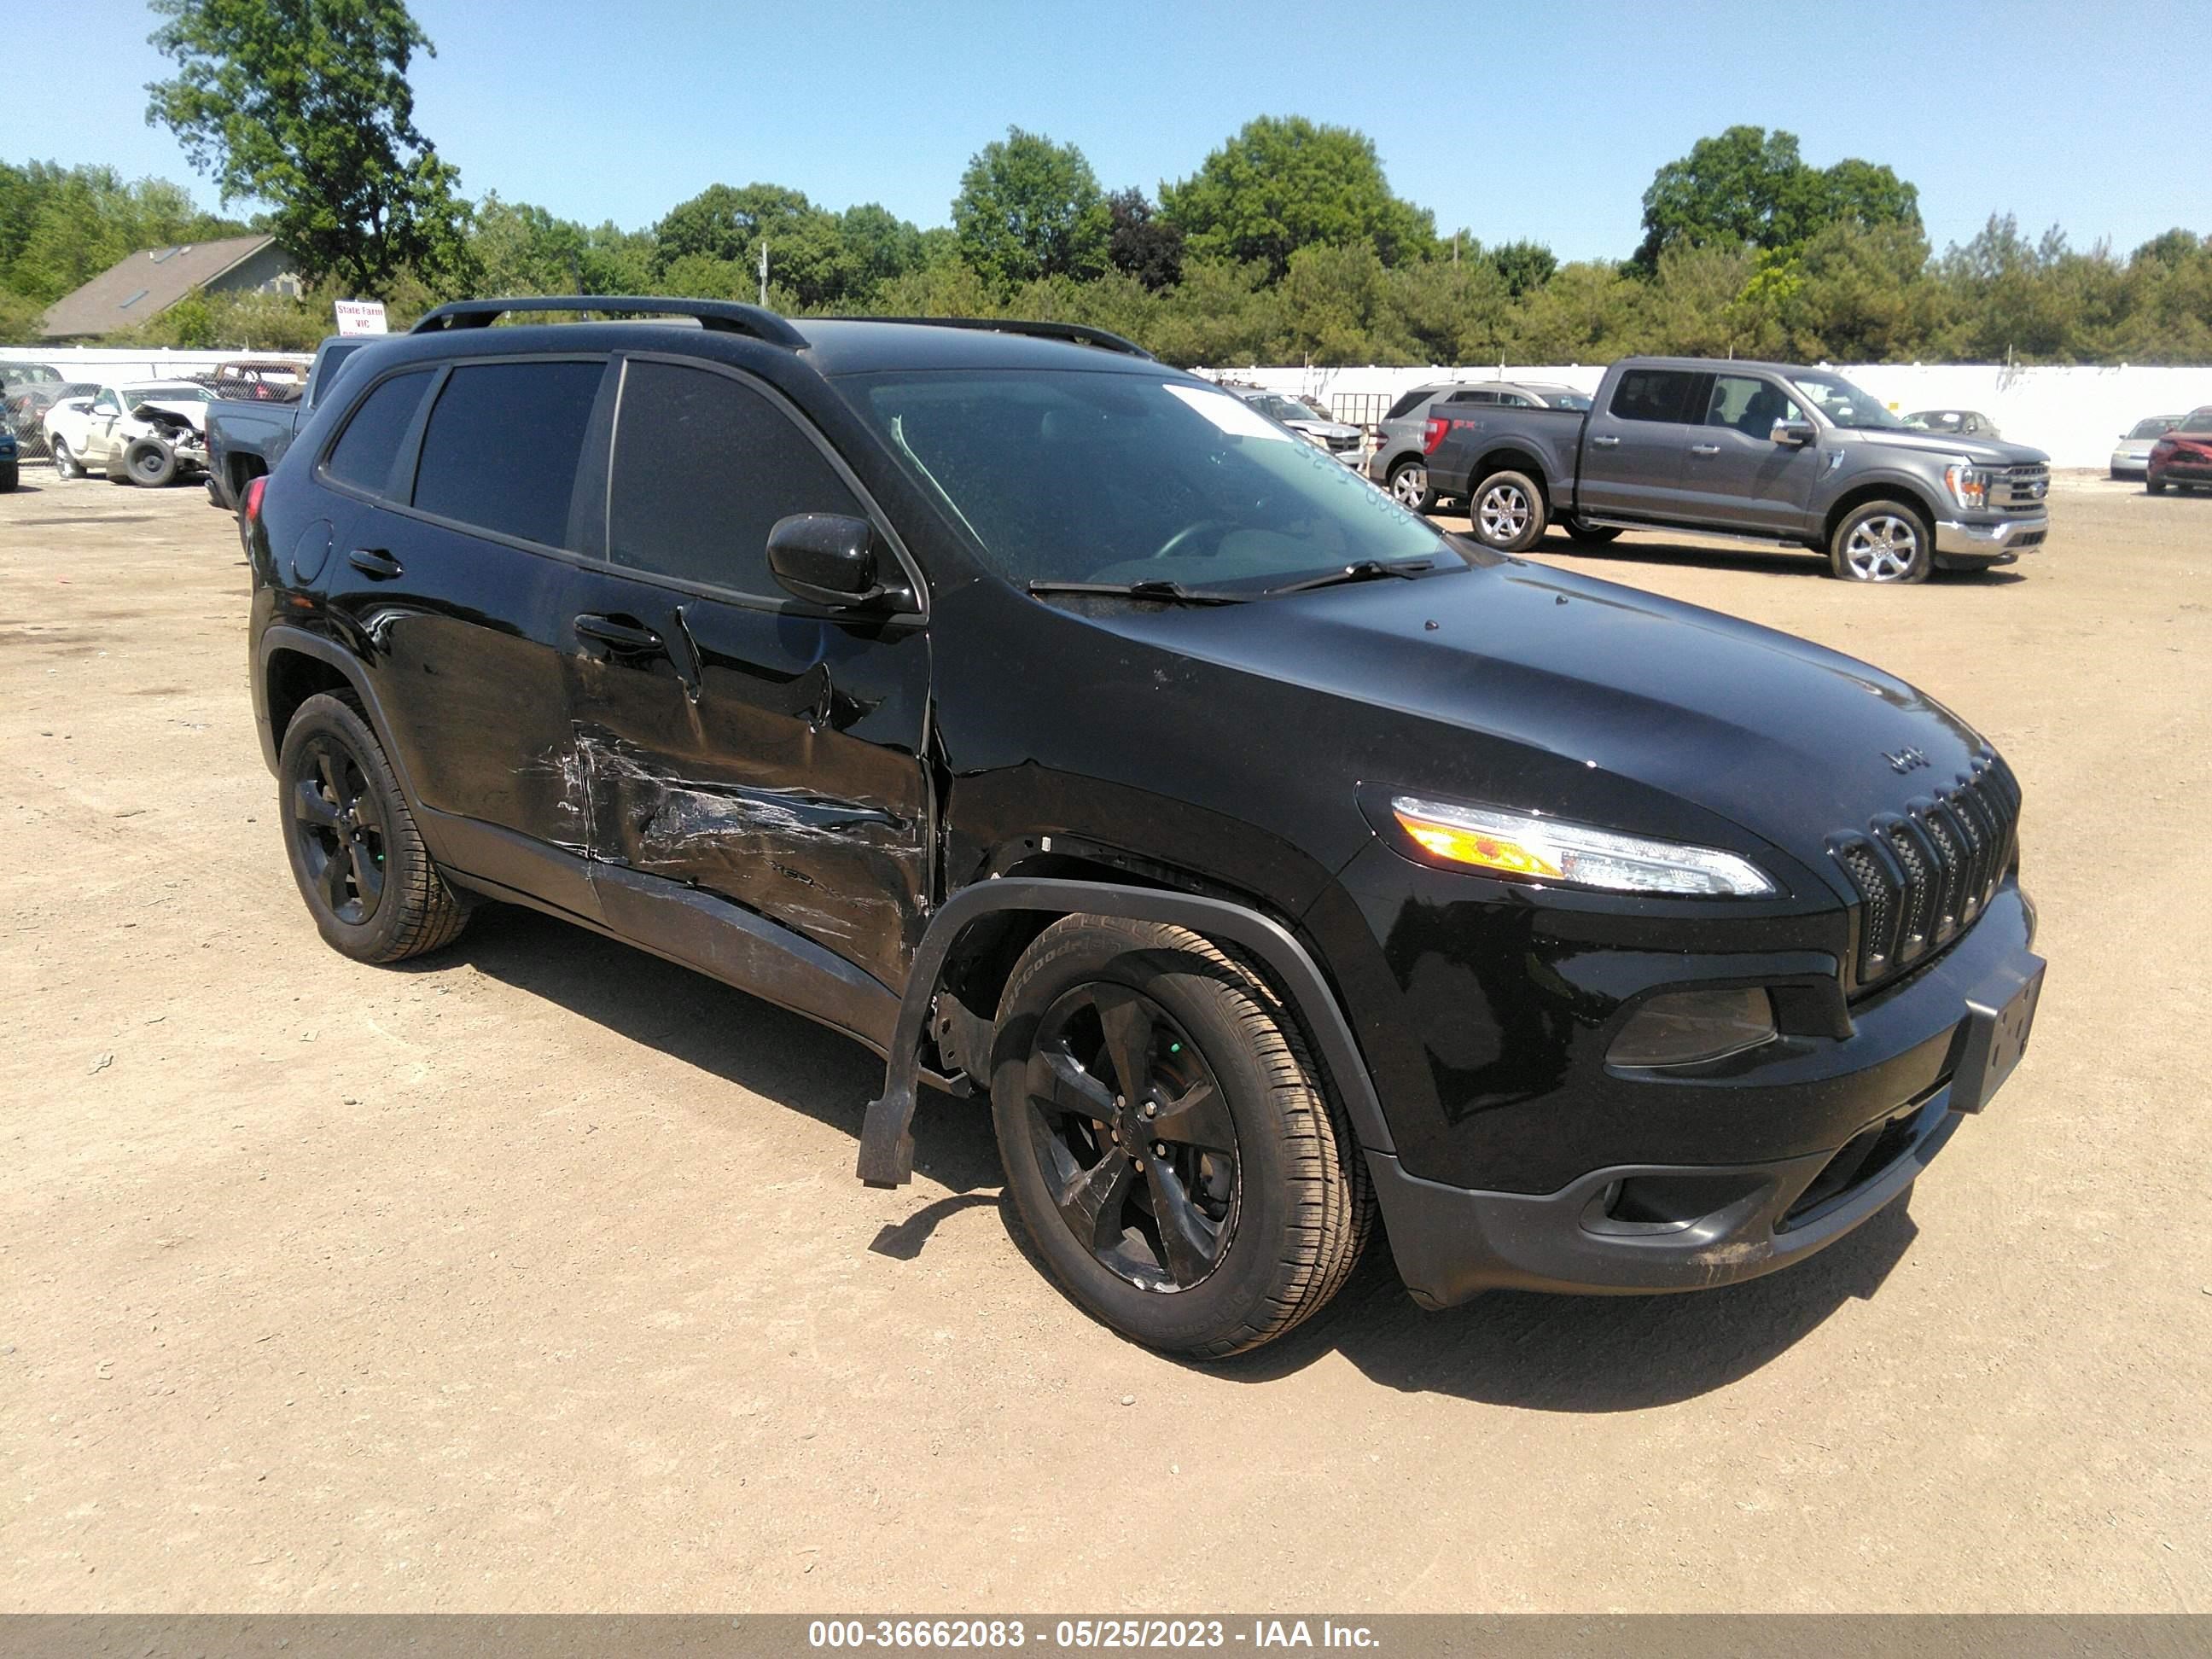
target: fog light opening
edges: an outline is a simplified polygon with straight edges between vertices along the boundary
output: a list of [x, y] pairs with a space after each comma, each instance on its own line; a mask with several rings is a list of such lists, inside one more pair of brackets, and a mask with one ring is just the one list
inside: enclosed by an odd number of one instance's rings
[[1638, 1007], [1613, 1040], [1607, 1054], [1609, 1066], [1638, 1069], [1691, 1065], [1719, 1060], [1762, 1044], [1778, 1035], [1772, 1000], [1765, 989], [1669, 992], [1652, 998]]

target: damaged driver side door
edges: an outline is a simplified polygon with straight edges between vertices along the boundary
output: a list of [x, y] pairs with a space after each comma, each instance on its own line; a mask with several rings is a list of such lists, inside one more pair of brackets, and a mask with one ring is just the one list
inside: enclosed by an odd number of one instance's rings
[[567, 651], [574, 756], [589, 799], [591, 865], [610, 921], [641, 899], [636, 875], [702, 890], [781, 924], [895, 989], [902, 985], [927, 908], [932, 804], [923, 759], [930, 679], [928, 635], [918, 619], [868, 619], [796, 600], [769, 576], [765, 544], [776, 520], [799, 512], [871, 517], [890, 535], [833, 453], [787, 402], [763, 384], [720, 367], [637, 355], [623, 361], [608, 437], [603, 547], [577, 572]]

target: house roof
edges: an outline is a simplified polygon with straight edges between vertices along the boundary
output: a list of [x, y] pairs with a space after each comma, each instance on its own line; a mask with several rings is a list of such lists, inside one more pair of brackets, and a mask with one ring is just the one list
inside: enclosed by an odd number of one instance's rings
[[134, 253], [52, 305], [45, 313], [40, 330], [42, 337], [52, 339], [99, 336], [131, 326], [171, 307], [195, 289], [216, 279], [272, 244], [275, 238], [261, 234], [143, 250]]

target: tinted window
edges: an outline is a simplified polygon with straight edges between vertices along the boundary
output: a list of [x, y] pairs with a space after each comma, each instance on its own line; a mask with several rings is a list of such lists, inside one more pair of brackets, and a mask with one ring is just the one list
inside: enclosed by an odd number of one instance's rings
[[1802, 421], [1806, 416], [1791, 400], [1770, 381], [1750, 376], [1720, 374], [1714, 377], [1705, 418], [1706, 425], [1728, 427], [1752, 438], [1770, 440], [1773, 423], [1778, 420]]
[[579, 459], [604, 367], [598, 362], [523, 362], [468, 365], [453, 370], [439, 397], [426, 428], [412, 502], [419, 510], [501, 534], [555, 546], [564, 544]]
[[797, 513], [864, 515], [865, 510], [817, 447], [765, 396], [728, 377], [690, 367], [641, 362], [629, 364], [624, 382], [610, 489], [610, 558], [617, 564], [673, 578], [764, 595], [780, 592], [766, 566], [766, 541], [775, 521]]
[[325, 473], [333, 480], [373, 493], [382, 493], [388, 485], [397, 453], [431, 376], [428, 369], [398, 375], [380, 384], [350, 416], [325, 465]]
[[2186, 434], [2197, 434], [2212, 432], [2212, 405], [2194, 410], [2182, 419], [2175, 429]]
[[2154, 417], [2138, 422], [2127, 435], [2130, 440], [2156, 439], [2172, 428], [2175, 423], [2172, 417]]
[[1638, 421], [1681, 422], [1688, 419], [1687, 408], [1689, 395], [1697, 377], [1688, 372], [1671, 370], [1632, 370], [1623, 374], [1612, 400], [1610, 413], [1616, 418]]
[[1423, 386], [1402, 394], [1390, 406], [1383, 417], [1387, 421], [1404, 418], [1449, 389]]
[[1454, 403], [1492, 405], [1498, 402], [1498, 395], [1493, 392], [1480, 391], [1462, 391], [1453, 393], [1450, 400]]

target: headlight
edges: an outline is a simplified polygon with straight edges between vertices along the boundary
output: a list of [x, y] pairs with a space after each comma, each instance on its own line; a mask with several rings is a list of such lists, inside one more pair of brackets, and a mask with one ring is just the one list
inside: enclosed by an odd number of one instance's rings
[[1430, 854], [1449, 863], [1538, 881], [1554, 881], [1610, 890], [1699, 896], [1760, 896], [1779, 890], [1771, 878], [1745, 858], [1721, 850], [1627, 836], [1543, 816], [1399, 796], [1391, 799], [1392, 812], [1403, 830]]
[[1946, 467], [1944, 477], [1946, 487], [1956, 502], [1963, 507], [1981, 509], [1986, 507], [1990, 475], [1981, 468], [1966, 463], [1954, 463]]

